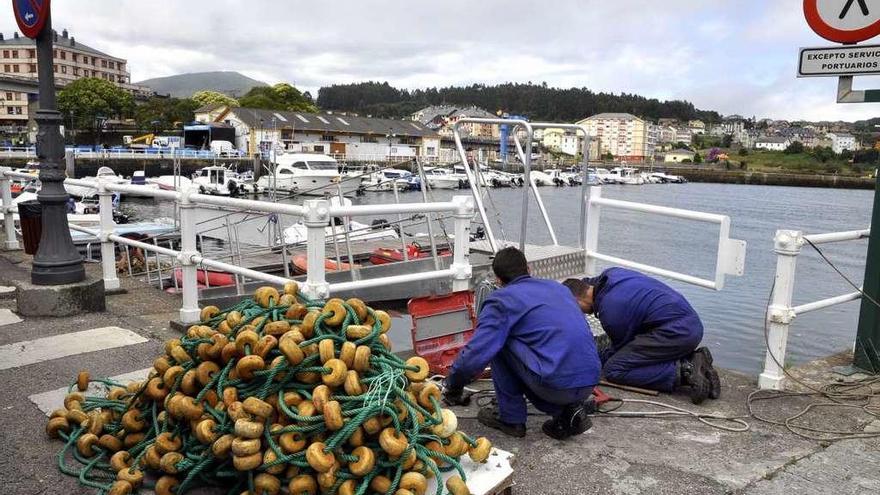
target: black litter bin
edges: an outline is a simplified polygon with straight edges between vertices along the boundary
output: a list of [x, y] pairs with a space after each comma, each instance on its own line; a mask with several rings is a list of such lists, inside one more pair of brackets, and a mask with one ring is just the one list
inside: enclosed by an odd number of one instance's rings
[[31, 200], [22, 202], [18, 204], [18, 210], [25, 253], [33, 255], [37, 252], [41, 236], [42, 228], [42, 212], [41, 205], [38, 200]]

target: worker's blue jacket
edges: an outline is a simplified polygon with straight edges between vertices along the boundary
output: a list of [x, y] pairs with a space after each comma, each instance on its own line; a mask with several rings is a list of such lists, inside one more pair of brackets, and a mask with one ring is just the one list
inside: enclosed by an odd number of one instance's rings
[[591, 331], [575, 300], [567, 288], [554, 281], [522, 276], [490, 294], [479, 314], [478, 325], [471, 339], [458, 356], [447, 379], [449, 388], [459, 388], [470, 382], [504, 348], [540, 378], [542, 386], [560, 390], [593, 386], [598, 383], [601, 366]]
[[702, 338], [703, 326], [696, 312], [684, 297], [672, 288], [657, 280], [634, 271], [622, 268], [609, 268], [597, 277], [584, 281], [594, 286], [594, 309], [605, 331], [611, 340], [615, 351], [629, 342], [637, 335], [661, 329], [670, 336], [698, 344]]

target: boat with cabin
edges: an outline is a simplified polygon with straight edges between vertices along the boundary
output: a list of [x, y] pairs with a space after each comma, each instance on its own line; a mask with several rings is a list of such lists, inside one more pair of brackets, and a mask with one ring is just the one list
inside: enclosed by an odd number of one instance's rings
[[357, 191], [361, 182], [353, 180], [343, 180], [343, 176], [340, 172], [340, 166], [336, 159], [327, 155], [306, 153], [283, 153], [275, 156], [274, 169], [260, 177], [256, 184], [262, 189], [296, 193], [315, 196], [336, 195], [341, 189], [343, 196]]

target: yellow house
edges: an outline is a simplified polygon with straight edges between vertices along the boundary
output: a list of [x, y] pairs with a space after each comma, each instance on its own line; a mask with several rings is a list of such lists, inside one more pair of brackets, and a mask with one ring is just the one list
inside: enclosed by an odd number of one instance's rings
[[675, 149], [664, 154], [664, 162], [669, 163], [680, 163], [686, 160], [693, 161], [695, 154], [694, 152], [684, 149]]

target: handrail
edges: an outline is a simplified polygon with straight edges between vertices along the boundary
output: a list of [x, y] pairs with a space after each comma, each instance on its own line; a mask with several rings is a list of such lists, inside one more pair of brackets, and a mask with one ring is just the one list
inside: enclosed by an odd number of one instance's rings
[[[564, 124], [545, 122], [538, 122], [536, 123], [530, 123], [533, 129], [544, 129], [553, 128], [573, 130], [576, 135], [578, 131], [583, 132], [584, 138], [582, 149], [582, 160], [581, 165], [584, 176], [582, 180], [582, 191], [580, 205], [580, 218], [585, 219], [585, 201], [588, 184], [588, 169], [587, 165], [589, 157], [590, 135], [586, 127], [578, 124]], [[547, 227], [552, 241], [554, 245], [558, 245], [558, 241], [551, 222], [536, 184], [530, 173], [529, 180], [529, 185], [534, 192], [537, 204]], [[516, 149], [521, 161], [525, 162], [525, 153], [516, 133], [513, 136]], [[581, 222], [579, 240], [579, 242], [583, 242], [585, 223]]]
[[[586, 224], [584, 246], [586, 251], [585, 264], [585, 274], [596, 275], [596, 261], [602, 261], [662, 276], [709, 289], [722, 290], [727, 275], [741, 276], [744, 271], [746, 248], [746, 241], [729, 238], [730, 222], [729, 216], [612, 199], [602, 197], [602, 187], [592, 185], [586, 204]], [[612, 208], [715, 224], [719, 225], [718, 247], [714, 278], [706, 279], [690, 275], [607, 255], [599, 252], [598, 243], [600, 213], [603, 208]]]
[[[521, 126], [527, 134], [526, 144], [531, 152], [533, 130], [531, 126], [527, 121], [519, 119], [508, 119], [494, 118], [490, 119], [465, 117], [456, 121], [452, 128], [454, 140], [467, 176], [481, 219], [484, 224], [488, 241], [493, 252], [497, 252], [499, 249], [483, 204], [478, 182], [474, 173], [470, 167], [466, 152], [463, 146], [459, 127], [463, 124], [469, 123], [476, 124], [509, 125], [514, 129]], [[528, 206], [528, 188], [524, 188], [522, 207], [520, 250], [524, 251], [527, 234]], [[531, 164], [531, 153], [530, 151], [523, 160], [524, 180], [530, 180]]]
[[[199, 265], [224, 271], [240, 276], [276, 284], [287, 283], [290, 279], [257, 271], [233, 264], [206, 257], [197, 250], [194, 207], [204, 205], [247, 211], [284, 214], [302, 217], [307, 228], [307, 268], [306, 281], [300, 286], [307, 297], [324, 299], [333, 291], [361, 289], [397, 283], [445, 278], [451, 279], [453, 290], [460, 291], [468, 288], [472, 270], [469, 260], [469, 226], [474, 213], [474, 200], [468, 196], [454, 196], [452, 201], [428, 203], [407, 203], [387, 205], [332, 206], [329, 200], [306, 200], [303, 206], [199, 194], [194, 187], [181, 191], [165, 191], [138, 185], [116, 184], [103, 179], [95, 181], [79, 179], [66, 179], [65, 184], [96, 188], [99, 201], [100, 229], [94, 229], [70, 224], [71, 229], [95, 236], [101, 243], [103, 279], [106, 290], [118, 289], [120, 284], [116, 274], [114, 244], [120, 244], [172, 257], [181, 265], [182, 279], [182, 306], [179, 313], [182, 323], [198, 322], [199, 313], [196, 271]], [[449, 269], [333, 284], [328, 284], [325, 279], [326, 226], [331, 224], [332, 217], [374, 215], [394, 213], [445, 213], [452, 213], [455, 221], [455, 233], [452, 264]], [[180, 249], [176, 250], [127, 238], [114, 233], [115, 227], [112, 214], [112, 196], [113, 192], [134, 192], [161, 200], [175, 201], [180, 207]], [[14, 228], [10, 182], [12, 178], [34, 179], [32, 175], [12, 171], [0, 166], [0, 187], [2, 194], [5, 230], [7, 235], [6, 249], [18, 249]]]
[[794, 306], [792, 305], [797, 259], [801, 252], [803, 245], [807, 243], [818, 244], [858, 240], [870, 237], [870, 229], [805, 235], [802, 231], [792, 230], [777, 230], [774, 240], [774, 250], [777, 255], [777, 267], [771, 300], [766, 312], [767, 324], [767, 350], [763, 372], [759, 375], [759, 388], [764, 389], [780, 390], [784, 388], [785, 373], [784, 368], [788, 335], [793, 320], [799, 315], [860, 299], [862, 292], [853, 292]]

